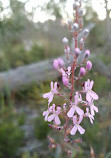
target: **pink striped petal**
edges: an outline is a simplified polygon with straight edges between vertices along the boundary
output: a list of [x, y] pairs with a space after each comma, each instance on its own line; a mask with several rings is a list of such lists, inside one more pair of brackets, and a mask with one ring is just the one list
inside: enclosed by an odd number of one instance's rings
[[90, 90], [93, 88], [94, 82], [94, 81], [91, 81], [90, 84], [90, 88], [89, 86]]
[[50, 96], [50, 92], [43, 94], [43, 98], [48, 98]]
[[51, 87], [51, 90], [53, 90], [53, 82], [50, 83]]
[[72, 118], [75, 112], [75, 107], [71, 107], [67, 114], [67, 115], [70, 119], [71, 116]]
[[99, 98], [97, 94], [93, 91], [91, 91], [91, 95], [94, 100], [98, 100]]
[[93, 106], [90, 107], [91, 113], [91, 115], [94, 116], [95, 115], [94, 111]]
[[60, 125], [61, 123], [60, 119], [59, 118], [57, 114], [55, 117], [55, 124]]
[[75, 135], [75, 134], [77, 131], [77, 126], [74, 126], [70, 132], [71, 135]]
[[77, 106], [75, 106], [75, 109], [78, 114], [79, 115], [83, 115], [84, 113], [84, 111], [80, 108]]
[[83, 115], [82, 114], [79, 118], [78, 122], [76, 123], [79, 124], [81, 123], [83, 119]]
[[93, 109], [98, 113], [98, 108], [97, 107], [93, 105]]
[[54, 94], [52, 93], [51, 92], [48, 102], [49, 104], [48, 105], [52, 102]]
[[53, 114], [48, 117], [48, 121], [50, 122], [54, 119], [55, 115], [56, 114]]
[[48, 114], [48, 111], [44, 111], [43, 113], [43, 117], [44, 116]]
[[55, 112], [55, 106], [57, 105], [53, 104], [52, 106], [52, 110], [54, 114]]
[[91, 123], [93, 124], [93, 120], [95, 120], [93, 118], [89, 117]]
[[74, 115], [73, 118], [73, 123], [76, 124], [77, 124], [77, 115]]
[[61, 111], [61, 107], [57, 107], [57, 109], [56, 113], [59, 115]]
[[86, 100], [89, 102], [91, 102], [90, 92], [89, 91], [86, 95]]
[[48, 121], [48, 114], [46, 115], [45, 116], [44, 120], [47, 121]]
[[85, 130], [86, 129], [83, 129], [79, 124], [78, 127], [78, 132], [79, 130], [80, 134], [84, 134]]
[[57, 82], [55, 82], [54, 85], [54, 90], [57, 90]]
[[90, 85], [90, 80], [88, 78], [87, 83], [88, 88]]

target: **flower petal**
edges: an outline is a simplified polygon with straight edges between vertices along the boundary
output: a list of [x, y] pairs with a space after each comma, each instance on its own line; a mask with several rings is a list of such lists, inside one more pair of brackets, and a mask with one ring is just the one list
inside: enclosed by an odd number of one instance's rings
[[52, 102], [54, 94], [52, 93], [51, 93], [48, 101], [48, 105]]
[[91, 114], [93, 117], [95, 115], [93, 107], [93, 105], [90, 106]]
[[75, 106], [75, 109], [78, 114], [79, 115], [83, 115], [84, 113], [84, 111], [80, 108], [77, 106]]
[[59, 115], [61, 111], [61, 107], [59, 107], [61, 106], [57, 107], [56, 113]]
[[93, 91], [91, 91], [91, 95], [94, 100], [98, 100], [99, 98], [97, 94]]
[[43, 116], [47, 115], [48, 114], [48, 110], [43, 112]]
[[92, 125], [93, 124], [93, 120], [90, 116], [89, 118]]
[[43, 94], [43, 98], [49, 98], [50, 94], [50, 92]]
[[48, 114], [46, 115], [45, 116], [44, 120], [47, 121], [48, 121]]
[[70, 119], [71, 116], [72, 118], [75, 112], [75, 107], [71, 107], [67, 114], [67, 115]]
[[93, 109], [98, 113], [98, 108], [97, 107], [93, 105]]
[[48, 117], [48, 121], [50, 122], [54, 119], [55, 115], [56, 114], [53, 114]]
[[78, 127], [78, 132], [79, 130], [80, 134], [84, 134], [85, 130], [86, 129], [83, 129], [79, 124]]
[[87, 94], [86, 92], [86, 100], [89, 102], [91, 102], [91, 98], [90, 93], [89, 91]]
[[51, 89], [52, 91], [53, 89], [53, 82], [50, 83]]
[[52, 108], [53, 113], [55, 113], [55, 109], [56, 105], [54, 104], [53, 103]]
[[90, 83], [90, 88], [89, 86], [90, 90], [93, 88], [94, 83], [93, 79]]
[[74, 115], [73, 118], [73, 123], [76, 124], [77, 124], [77, 115]]
[[54, 90], [57, 90], [57, 82], [55, 82], [54, 85]]
[[83, 115], [82, 114], [79, 118], [78, 122], [76, 123], [79, 124], [81, 123], [83, 119]]
[[75, 135], [75, 134], [77, 131], [77, 126], [74, 126], [70, 132], [71, 135]]
[[61, 123], [60, 119], [59, 118], [57, 114], [55, 117], [55, 124], [60, 125]]

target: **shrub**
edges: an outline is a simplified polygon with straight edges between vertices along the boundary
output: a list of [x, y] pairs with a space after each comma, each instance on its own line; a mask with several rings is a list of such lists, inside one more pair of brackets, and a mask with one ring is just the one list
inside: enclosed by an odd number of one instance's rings
[[24, 134], [22, 130], [20, 128], [18, 124], [18, 122], [15, 116], [7, 109], [5, 110], [7, 111], [3, 111], [5, 112], [1, 114], [0, 127], [0, 158], [14, 158], [16, 155], [19, 148], [22, 144], [24, 136]]
[[41, 117], [37, 118], [35, 121], [35, 135], [37, 139], [42, 140], [46, 138], [49, 132], [50, 128], [49, 129], [48, 124], [46, 121], [45, 123], [42, 117], [42, 114]]

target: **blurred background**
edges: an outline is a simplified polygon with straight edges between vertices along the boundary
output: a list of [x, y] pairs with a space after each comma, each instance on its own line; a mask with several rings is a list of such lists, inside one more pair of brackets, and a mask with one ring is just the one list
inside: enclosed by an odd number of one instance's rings
[[[47, 101], [42, 98], [43, 92], [48, 92], [50, 88], [49, 84], [51, 80], [60, 80], [55, 71], [49, 74], [48, 66], [50, 66], [50, 70], [52, 70], [52, 58], [58, 57], [64, 55], [64, 47], [62, 43], [62, 38], [66, 36], [69, 40], [71, 46], [71, 36], [67, 29], [66, 22], [67, 24], [67, 19], [72, 18], [73, 9], [72, 8], [73, 0], [0, 0], [0, 158], [58, 158], [67, 157], [61, 151], [59, 155], [57, 150], [49, 150], [48, 145], [47, 135], [53, 135], [58, 140], [58, 133], [49, 129], [47, 122], [44, 122], [42, 115], [43, 110], [47, 110]], [[85, 122], [84, 124], [86, 131], [85, 135], [81, 137], [83, 139], [83, 143], [78, 144], [74, 149], [73, 158], [90, 158], [92, 149], [93, 148], [96, 158], [111, 158], [111, 0], [83, 0], [84, 20], [84, 27], [91, 27], [91, 31], [86, 43], [85, 47], [91, 50], [91, 59], [93, 63], [93, 68], [87, 77], [94, 80], [95, 83], [94, 90], [99, 94], [100, 98], [96, 103], [99, 109], [99, 113], [96, 116], [93, 127], [89, 122]], [[56, 100], [56, 103], [63, 102], [62, 100]], [[80, 137], [80, 134], [75, 137]]]

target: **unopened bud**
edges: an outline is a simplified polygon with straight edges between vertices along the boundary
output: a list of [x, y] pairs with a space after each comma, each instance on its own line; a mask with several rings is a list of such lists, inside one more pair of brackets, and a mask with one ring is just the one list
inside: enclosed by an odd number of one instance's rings
[[72, 27], [72, 32], [74, 33], [78, 32], [79, 28], [79, 27], [78, 23], [74, 23]]
[[83, 76], [84, 76], [86, 71], [84, 67], [81, 67], [80, 70], [80, 75]]
[[86, 68], [87, 70], [91, 70], [92, 66], [92, 65], [91, 61], [87, 61]]
[[89, 34], [89, 30], [87, 29], [85, 29], [83, 34], [85, 38], [87, 38]]
[[83, 10], [79, 8], [77, 11], [79, 17], [82, 17], [83, 15]]
[[64, 62], [60, 57], [58, 60], [59, 67], [60, 66], [64, 66], [65, 63]]
[[91, 51], [87, 50], [85, 52], [85, 58], [88, 58], [90, 56], [90, 52]]
[[68, 86], [69, 82], [68, 78], [64, 77], [62, 77], [62, 79], [63, 85]]
[[54, 68], [57, 69], [59, 68], [58, 60], [54, 60], [53, 65]]
[[77, 1], [78, 2], [74, 2], [73, 5], [73, 9], [75, 10], [79, 8], [80, 7], [80, 3]]
[[65, 45], [69, 42], [67, 38], [65, 36], [62, 41]]
[[75, 52], [77, 58], [80, 53], [81, 53], [79, 48], [77, 48], [76, 47]]

